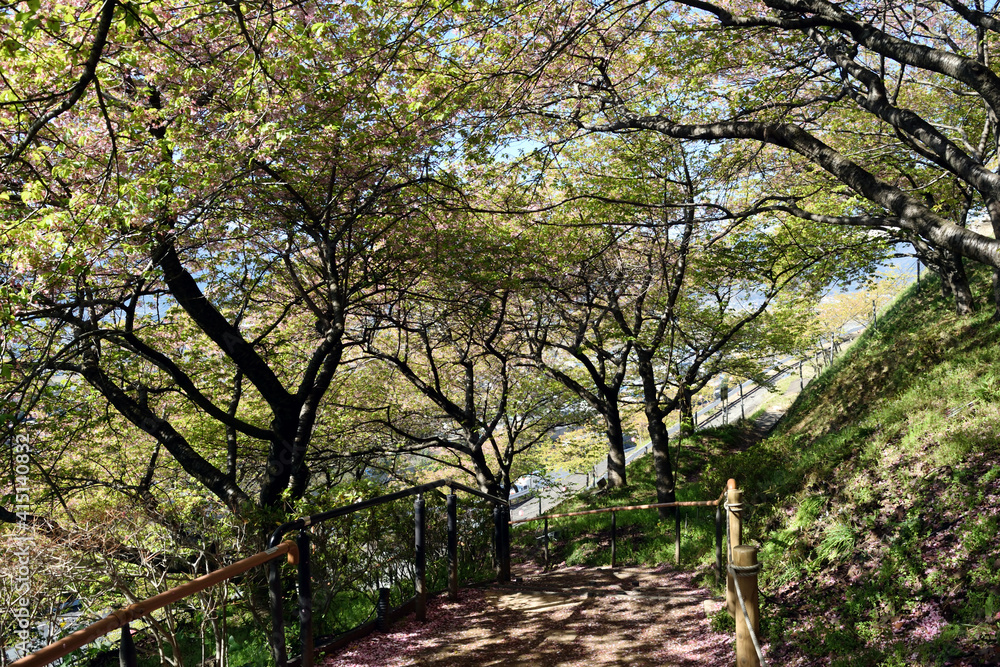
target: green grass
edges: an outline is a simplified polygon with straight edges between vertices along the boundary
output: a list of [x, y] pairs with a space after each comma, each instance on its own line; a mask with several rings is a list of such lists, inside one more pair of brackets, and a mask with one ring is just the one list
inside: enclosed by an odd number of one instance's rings
[[[739, 450], [749, 438], [749, 421], [700, 432], [680, 444], [677, 500], [715, 500], [720, 494], [725, 483], [705, 485], [701, 479], [710, 462]], [[675, 549], [674, 522], [673, 518], [661, 519], [656, 510], [637, 510], [617, 513], [617, 562], [621, 565], [651, 565], [674, 562]], [[556, 531], [559, 537], [550, 544], [552, 564], [601, 566], [610, 564], [611, 516], [604, 514], [550, 520], [550, 531]], [[601, 492], [586, 492], [564, 502], [554, 513], [656, 502], [655, 481], [651, 455], [645, 455], [627, 468], [628, 487]], [[681, 561], [684, 566], [705, 571], [714, 566], [715, 508], [683, 508], [681, 516]], [[514, 557], [542, 562], [542, 552], [537, 537], [543, 529], [540, 521], [519, 526], [514, 532], [514, 543], [520, 554]], [[672, 455], [677, 454], [677, 442], [672, 442]]]
[[[816, 378], [797, 399], [773, 436], [744, 450], [739, 426], [703, 432], [681, 447], [680, 500], [716, 498], [727, 478], [737, 478], [747, 504], [745, 540], [760, 547], [762, 589], [769, 601], [767, 631], [776, 664], [798, 660], [843, 665], [936, 665], [965, 660], [965, 664], [1000, 664], [1000, 411], [1000, 326], [991, 320], [988, 275], [974, 277], [981, 312], [959, 319], [933, 279], [909, 290], [842, 356]], [[659, 523], [655, 512], [619, 516], [619, 560], [627, 565], [673, 562], [673, 526]], [[561, 520], [558, 557], [567, 563], [608, 564], [609, 518], [600, 516]], [[650, 460], [629, 467], [629, 488], [576, 499], [559, 510], [648, 502], [655, 496]], [[706, 570], [713, 560], [714, 525], [708, 512], [690, 513], [683, 537], [682, 566]]]

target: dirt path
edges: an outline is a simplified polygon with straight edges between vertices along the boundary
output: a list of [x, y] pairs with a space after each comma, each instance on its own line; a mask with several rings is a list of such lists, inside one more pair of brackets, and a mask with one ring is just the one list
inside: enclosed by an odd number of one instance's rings
[[463, 590], [457, 603], [442, 596], [428, 604], [428, 622], [402, 621], [386, 634], [374, 634], [319, 662], [325, 667], [398, 667], [406, 665], [425, 665], [434, 667], [503, 665], [559, 667], [601, 665], [713, 667], [732, 663], [732, 637], [710, 631], [704, 606], [711, 594], [692, 583], [690, 574], [663, 566], [655, 569], [623, 568], [567, 568], [549, 573], [515, 571], [516, 582], [502, 587]]

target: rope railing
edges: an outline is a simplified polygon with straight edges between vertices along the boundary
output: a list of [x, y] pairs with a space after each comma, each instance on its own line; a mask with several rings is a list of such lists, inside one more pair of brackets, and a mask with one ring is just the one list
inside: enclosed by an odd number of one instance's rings
[[[415, 509], [416, 584], [415, 610], [420, 619], [426, 597], [423, 492], [442, 486], [451, 487], [448, 499], [448, 547], [449, 593], [457, 595], [457, 556], [455, 527], [457, 508], [454, 489], [461, 489], [494, 502], [495, 544], [498, 560], [498, 581], [510, 581], [509, 526], [536, 521], [545, 521], [546, 565], [548, 558], [548, 519], [612, 513], [612, 568], [615, 564], [615, 518], [617, 512], [666, 508], [697, 507], [716, 507], [716, 568], [721, 577], [722, 510], [730, 520], [727, 532], [727, 588], [734, 594], [730, 612], [737, 617], [737, 656], [741, 665], [766, 665], [757, 635], [759, 624], [756, 578], [760, 570], [755, 547], [741, 545], [742, 493], [735, 488], [735, 480], [729, 479], [726, 489], [717, 500], [640, 504], [562, 513], [510, 521], [508, 504], [500, 499], [453, 482], [443, 481], [419, 486], [286, 523], [272, 534], [272, 542], [286, 532], [298, 529], [298, 540], [278, 543], [264, 551], [116, 611], [99, 621], [12, 663], [9, 667], [43, 667], [118, 629], [122, 630], [119, 652], [122, 667], [135, 667], [137, 660], [129, 623], [179, 600], [240, 575], [257, 566], [270, 564], [269, 581], [271, 587], [274, 640], [280, 640], [276, 652], [277, 664], [311, 667], [314, 657], [311, 616], [310, 539], [306, 528], [323, 520], [416, 494]], [[288, 562], [298, 565], [301, 654], [290, 661], [285, 651], [281, 603], [281, 579], [274, 561], [287, 553]], [[679, 555], [680, 520], [677, 512], [677, 559]], [[755, 582], [745, 592], [740, 582], [751, 579]], [[746, 638], [752, 646], [753, 651], [740, 650]]]
[[264, 551], [165, 591], [115, 611], [103, 619], [77, 631], [11, 663], [9, 667], [42, 667], [66, 656], [72, 652], [121, 628], [120, 661], [122, 666], [135, 666], [136, 658], [129, 623], [149, 615], [153, 612], [170, 604], [242, 574], [249, 570], [272, 561], [287, 553], [288, 563], [295, 564], [299, 563], [299, 549], [293, 541], [285, 541]]
[[509, 523], [512, 525], [542, 520], [546, 518], [551, 519], [614, 512], [647, 509], [653, 509], [679, 507], [713, 507], [718, 505], [721, 501], [721, 499], [713, 501], [688, 501], [664, 503], [659, 503], [625, 506], [619, 506], [574, 512], [540, 515], [536, 517], [514, 520]]
[[[298, 584], [299, 640], [301, 645], [298, 657], [289, 657], [285, 639], [284, 588], [281, 578], [273, 566], [269, 574], [269, 592], [272, 627], [270, 644], [274, 662], [280, 667], [313, 667], [317, 653], [341, 645], [345, 639], [356, 639], [382, 623], [387, 623], [402, 613], [414, 612], [418, 621], [426, 621], [426, 604], [429, 592], [427, 586], [427, 516], [424, 494], [447, 486], [450, 492], [447, 496], [447, 536], [446, 549], [448, 588], [449, 597], [457, 598], [458, 592], [457, 489], [493, 504], [493, 539], [498, 582], [510, 582], [509, 502], [452, 480], [438, 480], [293, 520], [279, 526], [271, 535], [269, 544], [275, 544], [289, 532], [298, 531], [296, 539], [300, 552], [305, 554], [299, 563]], [[413, 510], [414, 536], [413, 580], [415, 596], [401, 607], [388, 609], [388, 597], [379, 591], [380, 622], [357, 627], [340, 636], [314, 639], [312, 585], [313, 581], [312, 566], [308, 555], [312, 547], [310, 527], [338, 517], [342, 517], [408, 497], [415, 497]]]
[[[716, 500], [706, 501], [677, 501], [673, 502], [620, 506], [553, 514], [544, 514], [534, 517], [510, 521], [510, 526], [537, 521], [543, 521], [543, 548], [545, 569], [549, 568], [549, 519], [611, 513], [611, 568], [617, 567], [616, 553], [617, 527], [616, 517], [618, 512], [626, 511], [668, 508], [695, 507], [716, 507], [716, 576], [722, 578], [722, 545], [721, 514], [719, 510], [726, 497], [726, 490]], [[675, 512], [675, 563], [680, 563], [680, 545], [681, 529], [680, 512]], [[735, 481], [730, 479], [727, 484], [727, 488], [735, 488]]]
[[[272, 619], [271, 650], [276, 663], [282, 667], [312, 667], [317, 647], [313, 639], [312, 610], [311, 538], [308, 528], [329, 519], [343, 516], [415, 495], [414, 512], [414, 585], [417, 595], [403, 606], [408, 609], [412, 605], [421, 621], [428, 592], [426, 586], [426, 519], [423, 494], [446, 486], [451, 491], [447, 496], [447, 532], [448, 590], [450, 596], [458, 596], [457, 489], [493, 504], [494, 544], [497, 559], [498, 581], [510, 581], [509, 506], [505, 500], [452, 480], [439, 480], [287, 522], [273, 532], [266, 550], [156, 595], [113, 612], [107, 617], [11, 663], [9, 667], [42, 667], [62, 658], [74, 651], [117, 630], [122, 629], [119, 651], [121, 667], [135, 667], [137, 658], [129, 623], [149, 615], [154, 611], [220, 583], [238, 576], [255, 567], [267, 564]], [[298, 569], [297, 583], [301, 650], [299, 656], [289, 659], [285, 643], [282, 576], [275, 560], [284, 554]], [[297, 540], [280, 541], [284, 534], [298, 530]], [[390, 618], [395, 617], [402, 609], [390, 610]]]

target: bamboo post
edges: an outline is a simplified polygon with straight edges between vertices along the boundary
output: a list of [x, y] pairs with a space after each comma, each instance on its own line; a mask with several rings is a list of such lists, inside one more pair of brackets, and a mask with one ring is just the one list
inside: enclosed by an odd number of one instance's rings
[[[735, 482], [730, 479], [731, 483], [727, 491], [728, 534], [729, 538], [729, 552], [727, 556], [727, 562], [732, 563], [732, 553], [735, 548], [742, 544], [742, 521], [741, 517], [742, 499], [742, 491], [735, 488]], [[727, 576], [727, 592], [726, 599], [728, 612], [735, 617], [738, 604], [734, 588], [733, 576], [730, 572]]]
[[[748, 629], [747, 619], [744, 615], [737, 599], [736, 620], [736, 643], [737, 667], [760, 667], [760, 662], [752, 638]], [[759, 640], [759, 610], [758, 577], [757, 571], [751, 572], [741, 572], [737, 579], [737, 584], [744, 601], [750, 626]], [[739, 568], [752, 568], [758, 564], [757, 547], [746, 545], [733, 547], [733, 564]]]

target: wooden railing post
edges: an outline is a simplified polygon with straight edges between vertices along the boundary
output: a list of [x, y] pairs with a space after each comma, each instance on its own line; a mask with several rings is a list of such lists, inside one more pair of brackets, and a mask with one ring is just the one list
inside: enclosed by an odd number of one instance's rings
[[417, 621], [426, 621], [426, 601], [427, 597], [426, 580], [426, 556], [425, 533], [426, 522], [425, 517], [425, 502], [422, 494], [418, 494], [414, 502], [415, 560], [415, 592], [416, 596], [415, 613]]
[[[728, 484], [727, 493], [727, 504], [729, 551], [727, 555], [727, 562], [732, 564], [732, 549], [742, 544], [742, 522], [741, 518], [742, 500], [742, 491], [735, 488], [735, 480], [730, 479]], [[732, 573], [727, 575], [727, 594], [726, 599], [728, 612], [735, 617], [737, 604]]]
[[457, 497], [453, 488], [447, 497], [447, 550], [449, 598], [455, 601], [458, 597], [459, 584], [458, 575], [458, 551], [457, 528]]
[[[758, 577], [755, 567], [758, 563], [756, 547], [747, 545], [733, 547], [733, 564], [738, 568], [750, 568], [751, 571], [739, 571], [736, 582], [745, 604], [747, 613], [745, 617], [737, 599], [736, 604], [736, 645], [737, 667], [760, 667], [760, 663], [754, 643], [748, 628], [752, 627], [755, 636], [759, 637], [759, 610]], [[749, 616], [749, 626], [747, 622]]]

